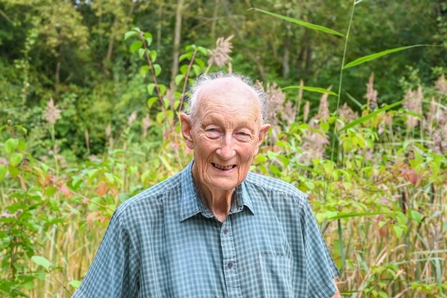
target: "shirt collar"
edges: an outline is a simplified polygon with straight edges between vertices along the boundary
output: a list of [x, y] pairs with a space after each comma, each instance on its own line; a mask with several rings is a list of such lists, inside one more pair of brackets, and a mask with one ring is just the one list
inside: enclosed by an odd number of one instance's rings
[[[212, 213], [205, 207], [200, 199], [194, 184], [192, 176], [192, 167], [194, 163], [193, 159], [181, 173], [181, 183], [182, 191], [180, 207], [180, 222], [181, 222], [200, 213], [204, 216], [209, 218], [213, 217]], [[229, 214], [234, 214], [242, 211], [245, 205], [254, 215], [254, 211], [252, 201], [248, 193], [246, 184], [244, 180], [236, 189], [236, 202], [232, 206]]]

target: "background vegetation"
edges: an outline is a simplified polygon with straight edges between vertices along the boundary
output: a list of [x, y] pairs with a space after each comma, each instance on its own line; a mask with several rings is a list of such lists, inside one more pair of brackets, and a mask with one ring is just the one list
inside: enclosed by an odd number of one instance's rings
[[[70, 297], [80, 283], [93, 259], [108, 222], [116, 207], [131, 196], [179, 171], [192, 159], [179, 134], [177, 115], [183, 108], [186, 84], [201, 73], [220, 70], [245, 74], [257, 79], [270, 96], [271, 112], [268, 119], [273, 127], [251, 170], [289, 181], [308, 194], [323, 233], [341, 271], [338, 287], [345, 297], [447, 297], [447, 210], [445, 206], [447, 187], [447, 82], [446, 78], [447, 2], [439, 0], [400, 1], [262, 0], [231, 1], [221, 0], [133, 1], [129, 0], [67, 1], [43, 0], [0, 0], [0, 94], [2, 106], [0, 117], [0, 255], [1, 259], [0, 294], [7, 297]], [[348, 64], [358, 58], [409, 45], [425, 45], [402, 50], [350, 68]], [[302, 21], [301, 25], [264, 13], [260, 9]], [[319, 24], [322, 28], [309, 28], [309, 24]], [[328, 28], [341, 34], [327, 33]]]

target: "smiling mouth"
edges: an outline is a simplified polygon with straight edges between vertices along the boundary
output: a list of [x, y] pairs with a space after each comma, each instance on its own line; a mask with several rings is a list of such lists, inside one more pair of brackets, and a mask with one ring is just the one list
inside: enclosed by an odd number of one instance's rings
[[224, 166], [213, 163], [212, 162], [213, 167], [214, 167], [220, 170], [230, 170], [236, 167], [236, 165], [234, 165]]

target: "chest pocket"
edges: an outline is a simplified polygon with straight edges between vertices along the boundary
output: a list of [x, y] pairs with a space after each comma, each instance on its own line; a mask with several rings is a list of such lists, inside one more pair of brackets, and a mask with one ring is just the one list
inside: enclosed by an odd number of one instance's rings
[[293, 260], [284, 255], [277, 255], [266, 253], [259, 253], [258, 258], [258, 276], [262, 293], [262, 297], [293, 297], [292, 280], [292, 272]]

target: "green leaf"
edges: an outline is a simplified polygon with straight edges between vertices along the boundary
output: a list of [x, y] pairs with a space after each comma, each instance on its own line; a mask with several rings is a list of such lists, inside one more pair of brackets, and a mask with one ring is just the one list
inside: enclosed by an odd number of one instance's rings
[[139, 71], [140, 74], [144, 79], [146, 75], [149, 70], [149, 66], [147, 65], [145, 65], [141, 67]]
[[442, 228], [442, 233], [445, 233], [447, 230], [447, 220], [446, 220]]
[[104, 173], [104, 174], [109, 182], [113, 184], [115, 180], [112, 174], [108, 173]]
[[22, 152], [26, 150], [26, 142], [22, 140], [19, 140], [18, 143], [18, 149]]
[[68, 284], [72, 286], [74, 288], [79, 288], [81, 284], [81, 281], [75, 280], [73, 280], [68, 283]]
[[168, 170], [168, 171], [172, 171], [172, 168], [168, 161], [162, 156], [160, 154], [159, 157], [163, 164]]
[[23, 157], [24, 156], [20, 153], [13, 153], [10, 158], [10, 165], [14, 167], [15, 167], [22, 161]]
[[51, 264], [50, 263], [46, 258], [39, 256], [34, 256], [31, 258], [34, 263], [43, 267], [48, 270]]
[[3, 181], [6, 175], [7, 171], [7, 169], [6, 165], [0, 164], [0, 184]]
[[147, 89], [149, 94], [152, 95], [153, 93], [154, 87], [155, 89], [155, 84], [153, 83], [151, 83], [147, 85]]
[[153, 67], [154, 67], [155, 75], [156, 76], [158, 76], [161, 72], [161, 66], [158, 64], [154, 64]]
[[402, 236], [403, 230], [401, 227], [394, 225], [393, 228], [395, 232], [397, 237], [400, 238]]
[[160, 91], [160, 95], [163, 96], [166, 92], [166, 86], [162, 84], [159, 84], [158, 86]]
[[140, 58], [141, 59], [145, 53], [146, 50], [143, 48], [139, 48], [138, 50], [138, 54]]
[[158, 100], [158, 97], [152, 97], [148, 99], [147, 103], [149, 110], [153, 104]]
[[302, 89], [308, 91], [320, 93], [323, 93], [331, 95], [337, 96], [337, 93], [331, 91], [323, 88], [306, 86], [287, 86], [289, 87], [282, 88], [282, 90], [293, 89]]
[[397, 222], [401, 225], [405, 225], [405, 224], [407, 220], [407, 219], [404, 213], [403, 213], [399, 211], [398, 210], [395, 214]]
[[186, 53], [180, 56], [179, 58], [179, 62], [184, 61], [182, 60], [186, 59], [190, 60], [192, 58], [193, 52], [189, 52], [187, 53]]
[[10, 154], [14, 152], [18, 146], [18, 140], [16, 139], [8, 139], [5, 143], [4, 145], [6, 153]]
[[170, 110], [166, 111], [166, 112], [168, 119], [172, 121], [174, 118], [174, 112], [171, 110]]
[[203, 47], [200, 46], [196, 49], [198, 49], [198, 51], [205, 55], [208, 55], [208, 49], [207, 49]]
[[30, 281], [23, 283], [21, 286], [25, 289], [29, 291], [33, 289], [34, 287], [34, 283], [33, 281]]
[[16, 168], [11, 166], [8, 166], [8, 170], [11, 178], [14, 178], [18, 176], [19, 172], [20, 171]]
[[164, 118], [164, 114], [163, 112], [159, 112], [156, 116], [156, 119], [159, 124], [161, 124]]
[[370, 212], [367, 212], [363, 213], [342, 213], [332, 217], [327, 218], [330, 220], [347, 218], [356, 217], [361, 217], [379, 215], [388, 214], [392, 214], [394, 213], [386, 212], [374, 212], [368, 213]]
[[203, 69], [205, 68], [205, 64], [203, 60], [198, 58], [197, 58], [193, 61], [202, 69]]
[[410, 218], [411, 218], [417, 222], [419, 224], [420, 224], [423, 218], [422, 214], [415, 210], [411, 210], [410, 213]]
[[142, 45], [143, 45], [141, 41], [135, 41], [131, 44], [130, 49], [132, 53], [133, 53], [142, 47]]
[[318, 175], [322, 176], [323, 174], [312, 168], [306, 166], [297, 162], [293, 164], [296, 165], [298, 167], [308, 171], [316, 174], [317, 175]]
[[169, 109], [170, 105], [170, 100], [168, 98], [164, 97], [163, 99], [165, 108], [168, 109]]
[[27, 129], [20, 125], [15, 125], [14, 127], [22, 131], [25, 136], [27, 133]]
[[89, 178], [95, 177], [97, 175], [98, 171], [98, 169], [93, 169], [89, 171], [88, 174]]
[[175, 81], [176, 85], [180, 85], [180, 83], [185, 77], [185, 75], [181, 74], [180, 74], [175, 77]]
[[190, 51], [194, 51], [196, 47], [193, 43], [193, 45], [189, 45], [185, 47], [185, 51], [189, 52]]
[[155, 50], [151, 50], [149, 54], [150, 58], [151, 61], [154, 62], [156, 61], [157, 56], [157, 52]]
[[125, 33], [124, 36], [124, 40], [126, 40], [131, 37], [138, 34], [136, 31], [129, 31]]
[[386, 106], [371, 113], [367, 115], [357, 119], [349, 123], [337, 131], [340, 132], [346, 130], [364, 122], [365, 122], [374, 117], [378, 114], [384, 111], [386, 111], [402, 103], [408, 99], [404, 99], [388, 106]]
[[345, 69], [364, 63], [392, 53], [404, 50], [411, 48], [425, 46], [427, 46], [419, 44], [421, 45], [416, 45], [401, 47], [387, 50], [377, 53], [365, 56], [357, 59], [347, 64], [342, 68]]
[[201, 72], [201, 70], [199, 66], [195, 64], [192, 65], [192, 66], [195, 72], [196, 76], [199, 76]]
[[188, 65], [184, 65], [180, 67], [180, 71], [184, 76], [188, 70], [189, 66]]
[[152, 34], [147, 32], [145, 33], [144, 34], [145, 40], [147, 44], [147, 48], [148, 47], [151, 45], [152, 41]]
[[344, 35], [343, 34], [331, 29], [327, 28], [323, 26], [317, 25], [310, 23], [298, 20], [292, 18], [269, 12], [255, 8], [253, 9], [255, 10], [272, 16], [303, 26], [314, 30], [321, 31], [327, 33], [344, 37]]

